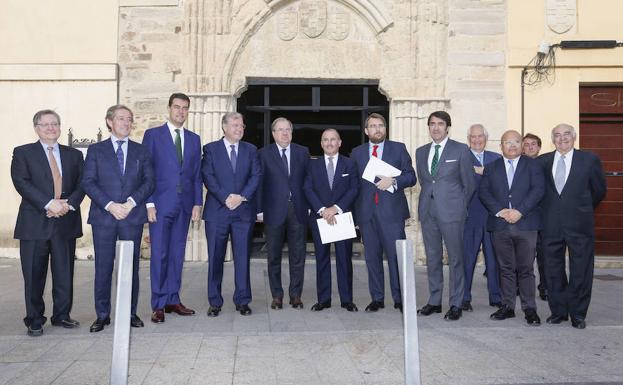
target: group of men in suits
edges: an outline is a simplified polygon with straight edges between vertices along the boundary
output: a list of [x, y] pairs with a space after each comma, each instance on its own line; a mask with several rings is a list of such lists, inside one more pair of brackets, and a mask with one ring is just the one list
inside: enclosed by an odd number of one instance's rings
[[[179, 293], [189, 223], [201, 219], [203, 183], [207, 189], [203, 217], [208, 245], [208, 317], [218, 317], [224, 302], [221, 288], [227, 243], [231, 237], [235, 274], [234, 305], [241, 315], [252, 314], [249, 270], [251, 231], [256, 220], [264, 222], [268, 254], [267, 263], [273, 310], [283, 308], [284, 291], [281, 281], [281, 251], [287, 235], [290, 268], [289, 305], [300, 310], [304, 275], [306, 230], [311, 227], [316, 255], [317, 302], [310, 309], [317, 312], [331, 307], [330, 245], [321, 243], [317, 220], [336, 224], [336, 216], [352, 210], [364, 245], [371, 301], [364, 310], [373, 313], [385, 307], [383, 254], [388, 262], [390, 289], [395, 309], [402, 309], [395, 240], [405, 238], [405, 221], [410, 215], [404, 190], [418, 181], [406, 145], [388, 140], [386, 119], [375, 112], [366, 118], [363, 129], [369, 140], [353, 150], [350, 158], [340, 154], [341, 139], [338, 130], [326, 128], [321, 137], [322, 157], [310, 159], [308, 148], [292, 142], [293, 123], [278, 117], [270, 126], [275, 142], [261, 149], [241, 140], [245, 129], [243, 116], [236, 112], [225, 113], [221, 122], [223, 137], [202, 147], [199, 136], [184, 128], [190, 103], [188, 96], [176, 93], [169, 98], [167, 123], [146, 131], [142, 145], [129, 139], [134, 113], [123, 104], [109, 107], [105, 119], [111, 138], [90, 146], [84, 163], [81, 152], [59, 144], [60, 116], [50, 109], [37, 112], [32, 121], [40, 141], [14, 148], [11, 177], [21, 199], [14, 237], [20, 240], [20, 254], [25, 286], [26, 324], [30, 336], [42, 335], [45, 321], [43, 295], [49, 260], [52, 264], [53, 302], [52, 325], [75, 329], [80, 323], [70, 317], [73, 289], [73, 246], [81, 231], [80, 204], [85, 194], [92, 198], [88, 221], [92, 226], [95, 255], [94, 301], [97, 316], [89, 331], [98, 332], [110, 323], [112, 277], [117, 239], [134, 241], [130, 326], [145, 326], [137, 314], [139, 255], [144, 223], [149, 223], [151, 254], [152, 323], [165, 322], [165, 312], [188, 316], [196, 313], [182, 304]], [[571, 319], [573, 327], [584, 328], [591, 292], [594, 251], [593, 211], [607, 190], [601, 163], [596, 156], [573, 148], [576, 134], [572, 126], [560, 124], [551, 131], [556, 151], [537, 157], [529, 144], [516, 131], [506, 131], [501, 140], [502, 156], [485, 150], [488, 133], [481, 124], [471, 126], [468, 133], [469, 147], [448, 137], [452, 119], [446, 111], [435, 111], [427, 119], [432, 142], [416, 149], [416, 166], [421, 186], [418, 209], [428, 264], [429, 298], [418, 314], [425, 316], [441, 312], [443, 284], [442, 245], [446, 246], [449, 263], [449, 309], [444, 318], [457, 321], [464, 311], [471, 311], [471, 289], [477, 254], [482, 244], [485, 258], [490, 304], [499, 308], [490, 318], [498, 320], [514, 317], [517, 287], [527, 324], [540, 325], [535, 302], [534, 258], [538, 251], [537, 238], [541, 237], [544, 269], [540, 276], [552, 313], [546, 322], [556, 324]], [[352, 298], [352, 239], [335, 242], [337, 278], [341, 307], [351, 312], [359, 311]], [[361, 178], [371, 157], [377, 157], [401, 171], [397, 177], [378, 175], [372, 183]], [[565, 271], [565, 251], [569, 249], [569, 278]]]

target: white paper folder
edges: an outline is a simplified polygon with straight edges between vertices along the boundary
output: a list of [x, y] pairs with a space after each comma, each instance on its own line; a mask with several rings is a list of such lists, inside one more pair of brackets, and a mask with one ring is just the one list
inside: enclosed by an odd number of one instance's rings
[[322, 243], [324, 244], [355, 238], [356, 234], [354, 222], [351, 212], [346, 212], [342, 214], [335, 215], [336, 224], [332, 225], [329, 225], [324, 218], [317, 219], [318, 226]]

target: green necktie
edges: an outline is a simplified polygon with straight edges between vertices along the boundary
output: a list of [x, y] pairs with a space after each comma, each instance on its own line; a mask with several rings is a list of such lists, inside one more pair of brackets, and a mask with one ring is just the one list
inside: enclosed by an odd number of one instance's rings
[[436, 144], [435, 147], [435, 151], [434, 156], [431, 163], [431, 174], [433, 177], [436, 176], [437, 171], [438, 167], [439, 157], [439, 148], [442, 146], [438, 144]]
[[180, 165], [182, 165], [183, 161], [182, 148], [181, 142], [180, 129], [175, 129], [176, 135], [175, 139], [175, 143], [176, 151], [178, 159]]

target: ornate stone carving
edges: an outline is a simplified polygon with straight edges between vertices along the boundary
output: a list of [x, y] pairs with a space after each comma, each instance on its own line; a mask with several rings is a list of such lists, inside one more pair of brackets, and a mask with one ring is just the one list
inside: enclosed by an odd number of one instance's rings
[[331, 6], [329, 9], [328, 17], [327, 34], [329, 39], [339, 41], [344, 40], [349, 34], [351, 26], [350, 13], [345, 9], [341, 7]]
[[305, 35], [311, 38], [315, 38], [321, 35], [325, 31], [327, 23], [327, 4], [325, 1], [307, 0], [303, 0], [299, 6], [300, 20], [300, 29]]
[[278, 17], [277, 25], [278, 35], [280, 39], [285, 41], [289, 41], [295, 38], [298, 33], [298, 14], [297, 9], [293, 6], [287, 8], [280, 13]]
[[558, 34], [562, 34], [572, 29], [576, 25], [577, 5], [576, 0], [546, 0], [546, 20], [548, 28], [552, 31]]

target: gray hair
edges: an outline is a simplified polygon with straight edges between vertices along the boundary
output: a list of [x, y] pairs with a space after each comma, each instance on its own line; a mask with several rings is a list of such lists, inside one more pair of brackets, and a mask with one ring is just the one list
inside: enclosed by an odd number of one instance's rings
[[228, 112], [223, 115], [221, 124], [223, 128], [230, 120], [236, 119], [239, 119], [243, 120], [243, 116], [241, 113], [237, 112]]
[[111, 131], [112, 127], [108, 124], [108, 120], [113, 120], [114, 116], [117, 111], [122, 109], [128, 111], [130, 114], [133, 121], [133, 114], [132, 110], [128, 107], [119, 103], [108, 108], [106, 114], [105, 118], [106, 122], [106, 126], [108, 127], [109, 131]]
[[33, 119], [33, 126], [37, 126], [39, 123], [42, 117], [46, 115], [51, 115], [55, 116], [60, 126], [61, 120], [61, 119], [58, 113], [50, 109], [45, 109], [39, 111], [34, 114]]
[[576, 132], [574, 127], [569, 124], [564, 123], [560, 123], [553, 128], [551, 132], [551, 138], [553, 142], [554, 140], [554, 132], [557, 128], [561, 127], [568, 128], [570, 131], [574, 140], [576, 139]]
[[287, 122], [289, 125], [291, 129], [293, 129], [293, 125], [291, 121], [288, 119], [284, 117], [278, 117], [272, 122], [271, 127], [271, 131], [274, 131], [275, 127], [278, 122]]
[[472, 128], [479, 127], [482, 129], [486, 139], [488, 139], [489, 135], [487, 129], [482, 124], [479, 123], [473, 124], [469, 127], [467, 134], [468, 141], [472, 131]]

